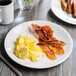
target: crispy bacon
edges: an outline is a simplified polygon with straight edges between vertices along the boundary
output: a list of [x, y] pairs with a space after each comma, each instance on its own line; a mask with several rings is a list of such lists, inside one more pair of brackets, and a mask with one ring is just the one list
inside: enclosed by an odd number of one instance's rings
[[[63, 46], [53, 45], [48, 46], [54, 51], [54, 53], [60, 54], [64, 54], [64, 49], [61, 47]], [[44, 45], [48, 45], [44, 42], [40, 42], [36, 44], [42, 46]]]
[[33, 29], [39, 36], [43, 41], [46, 41], [47, 39], [43, 33], [42, 30], [42, 28], [36, 24], [32, 24]]
[[51, 48], [49, 48], [49, 45], [41, 45], [41, 47], [43, 50], [43, 51], [47, 56], [49, 58], [53, 60], [56, 60], [56, 58], [55, 54]]
[[64, 51], [63, 46], [67, 44], [66, 43], [62, 41], [57, 40], [54, 36], [53, 38], [53, 33], [52, 29], [48, 26], [41, 26], [43, 27], [36, 25], [38, 24], [32, 24], [33, 29], [39, 36], [39, 43], [36, 45], [40, 45], [47, 56], [51, 59], [55, 60], [56, 58], [55, 53], [60, 54], [64, 54]]
[[50, 38], [50, 40], [53, 36], [53, 32], [51, 28], [47, 25], [48, 26], [44, 26], [42, 27], [43, 31], [44, 35], [45, 33], [45, 36]]
[[61, 47], [52, 47], [51, 45], [51, 47], [54, 52], [55, 53], [60, 54], [64, 54], [64, 49]]
[[47, 44], [52, 46], [53, 47], [62, 47], [66, 45], [66, 43], [62, 41], [57, 40], [53, 40], [49, 41], [50, 40], [44, 41], [39, 38], [40, 43], [39, 41], [38, 45], [41, 45], [41, 41], [42, 42], [48, 43]]
[[53, 38], [53, 31], [52, 30], [49, 26], [45, 26], [41, 27], [36, 24], [32, 24], [33, 30], [39, 35], [40, 39], [49, 44], [55, 43], [59, 44], [64, 45], [66, 44], [62, 41], [57, 40], [54, 36]]
[[56, 40], [53, 40], [46, 42], [51, 45], [53, 45], [62, 46], [62, 48], [65, 44], [66, 46], [66, 43], [62, 41]]
[[42, 28], [36, 24], [31, 24], [33, 28], [34, 31], [39, 30]]
[[[49, 26], [47, 26], [47, 29], [43, 29], [46, 28], [43, 26], [43, 27], [38, 26], [37, 24], [32, 24], [33, 30], [36, 32], [43, 41], [47, 41], [48, 40], [48, 41], [51, 40], [52, 37], [54, 35], [52, 34], [53, 32]], [[48, 31], [49, 30], [49, 31]], [[49, 33], [48, 33], [49, 32]]]
[[59, 54], [64, 54], [65, 52], [63, 48], [55, 48], [57, 49], [56, 53]]

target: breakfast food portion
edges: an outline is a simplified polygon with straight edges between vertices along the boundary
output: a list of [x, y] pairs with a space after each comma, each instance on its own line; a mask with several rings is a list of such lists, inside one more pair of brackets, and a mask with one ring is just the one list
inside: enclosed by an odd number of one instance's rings
[[15, 56], [21, 59], [29, 59], [33, 62], [37, 62], [39, 60], [37, 58], [41, 56], [42, 56], [42, 57], [46, 55], [49, 59], [54, 60], [56, 60], [57, 59], [56, 54], [60, 55], [65, 53], [63, 48], [66, 44], [66, 43], [57, 39], [53, 36], [53, 30], [49, 27], [51, 26], [46, 25], [44, 26], [40, 26], [36, 24], [31, 24], [34, 32], [39, 36], [39, 41], [33, 37], [26, 36], [22, 36], [20, 35], [16, 40], [16, 45], [14, 50], [14, 54], [17, 55]]
[[68, 13], [68, 14], [72, 14], [75, 19], [76, 17], [76, 0], [61, 0], [61, 5], [62, 9]]
[[67, 9], [67, 2], [65, 0], [61, 0], [61, 5], [63, 10], [66, 11]]
[[36, 32], [39, 37], [39, 43], [36, 45], [40, 45], [43, 50], [43, 51], [46, 55], [47, 57], [53, 60], [56, 60], [57, 59], [55, 54], [64, 54], [64, 49], [63, 48], [65, 44], [66, 46], [66, 43], [62, 41], [57, 40], [53, 35], [53, 31], [48, 25], [42, 26], [42, 27], [36, 24], [32, 24], [32, 25], [34, 32]]
[[16, 45], [14, 53], [18, 58], [24, 59], [28, 58], [29, 59], [33, 62], [37, 62], [37, 57], [40, 57], [41, 55], [41, 53], [42, 49], [37, 46], [36, 45], [37, 41], [38, 42], [34, 37], [22, 36], [21, 35], [17, 38], [16, 43]]

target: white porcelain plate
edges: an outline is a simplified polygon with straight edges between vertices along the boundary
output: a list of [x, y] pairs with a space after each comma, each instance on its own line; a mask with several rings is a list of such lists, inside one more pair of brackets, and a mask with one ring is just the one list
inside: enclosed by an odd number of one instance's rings
[[[50, 22], [44, 21], [28, 21], [30, 22], [25, 22], [21, 24], [18, 25], [11, 30], [7, 35], [5, 39], [4, 45], [5, 49], [6, 52], [11, 59], [17, 63], [26, 67], [34, 68], [38, 69], [42, 69], [52, 67], [62, 63], [64, 61], [69, 57], [72, 51], [73, 46], [73, 42], [71, 37], [67, 31], [65, 29], [58, 25]], [[16, 40], [19, 36], [20, 35], [27, 36], [25, 35], [36, 37], [34, 34], [35, 33], [31, 31], [32, 29], [31, 24], [37, 24], [41, 26], [48, 25], [51, 27], [54, 32], [54, 36], [58, 39], [63, 41], [67, 43], [68, 44], [64, 47], [65, 53], [64, 55], [55, 55], [57, 56], [57, 60], [51, 60], [46, 57], [47, 56], [41, 57], [38, 58], [38, 62], [32, 62], [28, 59], [23, 60], [16, 57], [13, 52], [14, 52], [15, 44]]]
[[70, 15], [66, 13], [66, 12], [62, 10], [61, 3], [60, 1], [62, 0], [51, 0], [51, 9], [54, 14], [59, 18], [64, 21], [71, 24], [76, 25], [76, 18], [73, 18], [71, 13]]

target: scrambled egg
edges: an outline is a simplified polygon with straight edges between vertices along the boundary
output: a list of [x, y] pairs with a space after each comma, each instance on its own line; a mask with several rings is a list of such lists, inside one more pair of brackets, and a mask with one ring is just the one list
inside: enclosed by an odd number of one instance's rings
[[16, 47], [14, 53], [18, 58], [24, 59], [28, 58], [33, 62], [37, 62], [38, 61], [37, 58], [38, 57], [42, 56], [41, 55], [41, 53], [42, 49], [37, 46], [36, 45], [37, 41], [38, 42], [35, 38], [26, 36], [21, 36], [21, 35], [17, 38], [16, 43]]

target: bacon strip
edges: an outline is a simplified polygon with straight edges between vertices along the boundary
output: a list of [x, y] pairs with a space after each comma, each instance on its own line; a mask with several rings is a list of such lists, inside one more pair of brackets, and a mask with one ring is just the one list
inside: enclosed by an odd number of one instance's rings
[[62, 41], [57, 40], [53, 40], [51, 41], [46, 42], [51, 45], [55, 45], [63, 47], [63, 46], [67, 44]]
[[64, 54], [65, 53], [63, 48], [61, 47], [52, 47], [51, 45], [52, 50], [53, 48], [54, 53], [60, 54]]
[[57, 40], [54, 36], [53, 38], [53, 33], [52, 29], [48, 26], [45, 26], [41, 27], [36, 24], [32, 24], [33, 30], [39, 35], [40, 39], [49, 44], [56, 43], [54, 44], [59, 44], [63, 46], [66, 45], [63, 41], [61, 41]]
[[33, 29], [39, 36], [43, 41], [46, 41], [47, 39], [43, 33], [42, 30], [42, 28], [36, 24], [32, 24]]
[[64, 51], [63, 46], [67, 44], [66, 43], [62, 41], [57, 40], [54, 36], [53, 38], [53, 33], [52, 29], [48, 26], [41, 26], [43, 27], [36, 25], [38, 24], [32, 24], [33, 29], [39, 36], [39, 42], [40, 43], [36, 44], [41, 46], [43, 50], [50, 59], [55, 60], [56, 58], [55, 53], [60, 54], [64, 54]]
[[53, 32], [51, 28], [47, 25], [48, 26], [44, 26], [42, 27], [43, 31], [44, 35], [45, 33], [45, 36], [50, 38], [50, 40], [53, 36]]
[[[54, 46], [50, 45], [50, 47], [53, 51], [54, 52], [53, 55], [55, 53], [60, 54], [64, 54], [64, 51], [62, 47], [58, 46]], [[47, 48], [46, 44], [47, 45], [45, 42], [39, 42], [37, 45], [43, 46], [44, 44]], [[48, 45], [48, 47], [49, 47], [49, 46]]]
[[48, 56], [47, 57], [53, 60], [56, 60], [56, 58], [55, 54], [51, 48], [49, 48], [49, 45], [41, 45], [42, 48], [44, 53]]

